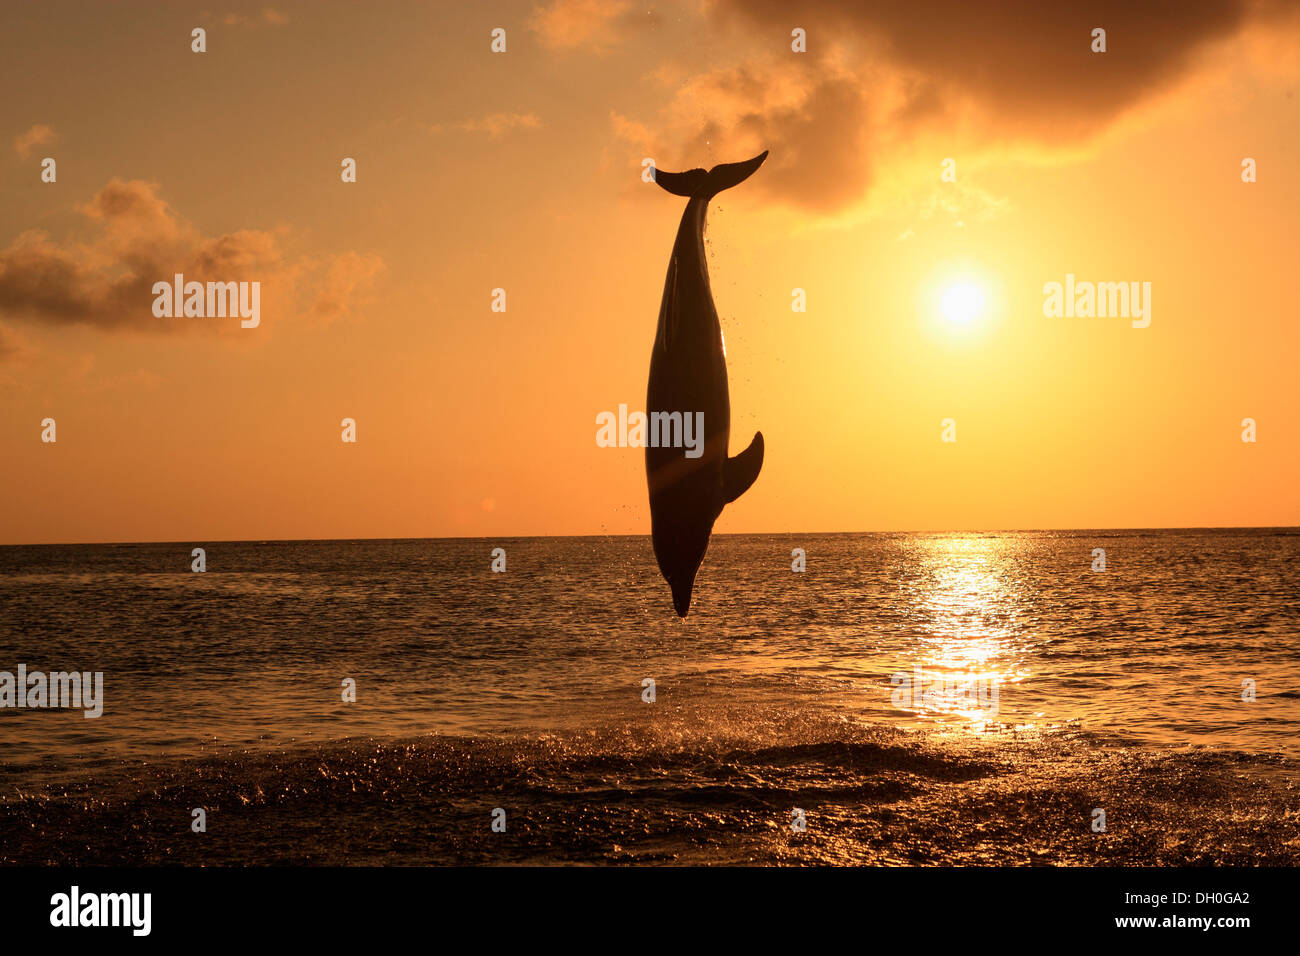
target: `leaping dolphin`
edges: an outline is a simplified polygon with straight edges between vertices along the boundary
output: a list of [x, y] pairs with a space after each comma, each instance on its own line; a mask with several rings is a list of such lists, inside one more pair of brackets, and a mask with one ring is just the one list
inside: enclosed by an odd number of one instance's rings
[[[742, 454], [728, 459], [730, 412], [724, 342], [710, 287], [703, 236], [708, 203], [718, 193], [742, 182], [758, 169], [768, 155], [766, 151], [748, 161], [677, 173], [654, 172], [656, 183], [674, 195], [689, 197], [670, 258], [650, 366], [646, 409], [653, 439], [646, 444], [646, 467], [652, 522], [653, 545], [658, 564], [671, 589], [675, 611], [684, 619], [689, 609], [695, 578], [707, 548], [712, 528], [725, 505], [739, 498], [756, 480], [763, 461], [764, 441], [760, 431]], [[703, 417], [703, 447], [694, 458], [666, 441], [654, 441], [675, 426], [678, 413], [687, 430], [700, 412]]]

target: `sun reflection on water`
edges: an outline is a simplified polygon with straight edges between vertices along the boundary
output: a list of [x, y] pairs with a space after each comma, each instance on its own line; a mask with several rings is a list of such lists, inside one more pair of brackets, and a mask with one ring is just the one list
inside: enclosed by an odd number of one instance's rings
[[1019, 683], [1029, 675], [1023, 617], [1032, 600], [1016, 579], [1016, 553], [1020, 544], [1015, 538], [942, 536], [917, 540], [918, 563], [903, 585], [916, 618], [914, 652], [909, 663], [913, 674], [923, 677], [926, 693], [913, 695], [905, 708], [921, 720], [963, 720], [982, 730], [990, 723], [999, 726], [1001, 691], [1008, 685]]

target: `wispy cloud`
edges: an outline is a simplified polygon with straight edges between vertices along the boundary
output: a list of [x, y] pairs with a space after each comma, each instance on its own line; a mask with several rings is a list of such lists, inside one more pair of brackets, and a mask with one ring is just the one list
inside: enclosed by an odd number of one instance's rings
[[498, 112], [449, 124], [434, 124], [429, 127], [430, 131], [435, 133], [450, 129], [474, 132], [483, 132], [494, 138], [499, 138], [512, 131], [526, 129], [538, 129], [544, 125], [540, 118], [531, 113], [514, 113]]
[[9, 327], [0, 324], [0, 364], [13, 359], [25, 351], [25, 344], [16, 331]]
[[36, 124], [16, 137], [14, 141], [14, 149], [20, 157], [27, 158], [33, 148], [52, 142], [56, 137], [56, 133], [50, 126], [43, 124]]
[[227, 26], [253, 26], [261, 24], [280, 26], [288, 24], [289, 20], [288, 15], [274, 8], [268, 7], [262, 10], [260, 14], [226, 13], [220, 21]]
[[529, 24], [546, 45], [555, 49], [587, 48], [596, 52], [603, 52], [621, 42], [623, 29], [637, 13], [636, 8], [630, 0], [553, 0], [535, 7]]

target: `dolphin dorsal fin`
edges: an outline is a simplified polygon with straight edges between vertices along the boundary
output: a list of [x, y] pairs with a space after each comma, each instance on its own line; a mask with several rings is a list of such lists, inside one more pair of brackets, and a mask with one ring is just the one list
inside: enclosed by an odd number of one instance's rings
[[731, 503], [743, 494], [754, 483], [762, 466], [764, 454], [764, 441], [761, 432], [757, 432], [747, 449], [738, 455], [727, 459], [724, 474], [724, 495], [726, 503]]

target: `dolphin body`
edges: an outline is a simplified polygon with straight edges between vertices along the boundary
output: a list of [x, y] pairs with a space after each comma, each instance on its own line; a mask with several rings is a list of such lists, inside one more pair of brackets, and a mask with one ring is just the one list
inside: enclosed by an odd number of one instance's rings
[[[670, 587], [676, 613], [684, 619], [689, 609], [695, 578], [707, 548], [712, 528], [724, 506], [741, 496], [756, 480], [763, 461], [764, 441], [760, 431], [742, 454], [728, 459], [730, 411], [724, 342], [710, 287], [703, 233], [708, 203], [718, 193], [742, 182], [758, 169], [768, 155], [766, 151], [748, 161], [677, 173], [654, 172], [656, 183], [674, 195], [689, 197], [669, 262], [650, 366], [646, 407], [651, 436], [646, 445], [646, 470], [652, 521], [653, 546], [660, 569]], [[699, 457], [690, 457], [683, 448], [658, 439], [677, 425], [673, 414], [679, 412], [685, 429], [703, 412], [703, 444], [695, 447]], [[656, 417], [663, 423], [656, 436]]]

